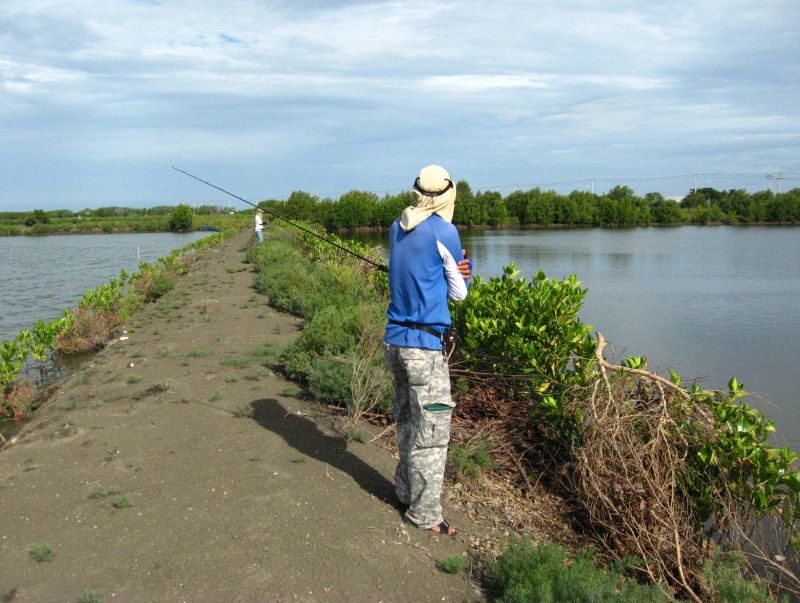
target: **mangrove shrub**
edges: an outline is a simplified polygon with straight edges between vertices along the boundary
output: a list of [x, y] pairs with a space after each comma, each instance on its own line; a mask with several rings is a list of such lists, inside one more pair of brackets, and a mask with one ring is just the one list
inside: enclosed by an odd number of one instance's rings
[[179, 204], [174, 210], [171, 215], [169, 222], [170, 231], [188, 231], [192, 229], [193, 223], [193, 212], [191, 206], [184, 204]]

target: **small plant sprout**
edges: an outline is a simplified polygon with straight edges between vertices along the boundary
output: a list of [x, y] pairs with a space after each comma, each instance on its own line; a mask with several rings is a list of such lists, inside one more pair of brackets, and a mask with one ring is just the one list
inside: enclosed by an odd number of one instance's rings
[[104, 596], [102, 592], [92, 588], [88, 588], [83, 590], [77, 600], [77, 603], [104, 603]]
[[239, 408], [233, 411], [232, 410], [232, 415], [236, 418], [253, 418], [255, 410], [251, 406], [247, 405]]
[[34, 544], [29, 549], [29, 553], [32, 559], [38, 562], [52, 561], [54, 557], [54, 553], [49, 545], [45, 544]]
[[118, 495], [111, 504], [117, 509], [128, 508], [133, 507], [133, 502], [129, 496], [125, 495]]

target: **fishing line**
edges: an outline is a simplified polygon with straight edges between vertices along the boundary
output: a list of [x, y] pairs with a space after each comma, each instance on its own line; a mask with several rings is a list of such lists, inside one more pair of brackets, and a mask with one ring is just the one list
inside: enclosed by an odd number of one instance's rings
[[376, 263], [331, 240], [324, 237], [311, 230], [284, 217], [273, 211], [255, 204], [239, 196], [196, 176], [174, 166], [171, 167], [173, 169], [243, 202], [269, 214], [287, 223], [292, 226], [309, 234], [371, 265], [380, 271], [388, 273], [388, 269], [385, 265]]

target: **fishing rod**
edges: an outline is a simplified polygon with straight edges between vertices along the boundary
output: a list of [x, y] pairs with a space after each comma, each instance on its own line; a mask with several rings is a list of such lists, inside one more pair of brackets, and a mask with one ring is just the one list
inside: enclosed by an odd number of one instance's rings
[[292, 226], [305, 232], [329, 244], [334, 246], [347, 253], [371, 265], [381, 271], [388, 273], [388, 269], [385, 265], [376, 263], [331, 240], [324, 237], [307, 228], [288, 219], [271, 210], [259, 206], [239, 196], [179, 168], [172, 166], [173, 169], [203, 183], [228, 195], [252, 206], [259, 210], [263, 211], [287, 223]]

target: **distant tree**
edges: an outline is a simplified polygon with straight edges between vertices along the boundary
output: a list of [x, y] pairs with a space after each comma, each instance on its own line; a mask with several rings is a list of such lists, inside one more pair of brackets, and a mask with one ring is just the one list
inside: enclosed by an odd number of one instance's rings
[[691, 212], [691, 220], [693, 223], [704, 224], [721, 222], [725, 219], [725, 215], [717, 204], [709, 204], [707, 205], [699, 205], [694, 207]]
[[313, 219], [315, 207], [319, 200], [318, 197], [302, 191], [293, 191], [286, 202], [284, 214], [286, 218], [309, 221]]
[[598, 224], [606, 226], [616, 225], [620, 223], [619, 208], [619, 204], [617, 200], [607, 195], [600, 196], [597, 206], [597, 214]]
[[531, 195], [528, 200], [526, 211], [526, 217], [529, 223], [541, 225], [549, 225], [554, 223], [557, 194], [552, 191], [541, 192], [538, 188], [530, 191]]
[[630, 187], [622, 185], [616, 185], [610, 190], [606, 193], [606, 197], [607, 197], [616, 201], [628, 200], [632, 200], [635, 196], [634, 191]]
[[340, 229], [338, 228], [350, 229], [368, 226], [371, 224], [372, 216], [372, 210], [377, 201], [377, 196], [373, 193], [355, 190], [344, 193], [331, 209], [330, 222], [332, 229]]
[[774, 195], [770, 189], [765, 191], [758, 191], [750, 196], [746, 214], [748, 222], [761, 222], [767, 220], [767, 206], [774, 200]]
[[485, 223], [491, 226], [497, 226], [503, 224], [508, 217], [507, 205], [503, 201], [501, 194], [498, 192], [490, 192], [485, 194], [483, 201], [486, 205], [486, 218]]
[[169, 226], [171, 231], [187, 231], [192, 229], [193, 225], [193, 212], [191, 206], [184, 204], [180, 204], [175, 208], [170, 217]]
[[767, 220], [777, 222], [790, 222], [795, 223], [800, 221], [800, 189], [795, 188], [785, 193], [778, 193], [773, 199], [766, 201]]
[[475, 197], [469, 185], [466, 181], [461, 180], [457, 182], [456, 188], [457, 192], [453, 220], [454, 223], [466, 226], [471, 226], [480, 223], [480, 211]]
[[331, 220], [332, 210], [335, 202], [329, 198], [323, 199], [316, 205], [312, 221], [325, 226], [330, 229], [331, 225]]
[[505, 203], [507, 207], [507, 211], [509, 215], [517, 219], [520, 225], [526, 224], [526, 209], [528, 197], [528, 192], [517, 190], [508, 195], [505, 199]]
[[26, 226], [32, 226], [37, 223], [46, 224], [50, 222], [50, 219], [45, 212], [41, 209], [35, 209], [31, 214], [25, 221]]
[[704, 188], [699, 188], [691, 190], [689, 194], [684, 197], [681, 202], [681, 206], [685, 208], [692, 208], [701, 205], [707, 205], [711, 203], [718, 204], [723, 197], [723, 193], [711, 187]]
[[494, 204], [502, 201], [502, 197], [499, 192], [491, 191], [486, 191], [484, 192], [480, 192], [475, 195], [475, 204], [474, 202], [475, 213], [473, 217], [473, 224], [488, 224], [490, 207]]
[[373, 209], [372, 222], [373, 226], [379, 226], [387, 229], [406, 207], [414, 204], [415, 200], [411, 192], [407, 191], [396, 195], [387, 195], [381, 200], [379, 200]]
[[568, 197], [575, 202], [576, 210], [576, 217], [575, 224], [593, 225], [597, 223], [599, 197], [594, 193], [586, 191], [573, 191]]
[[554, 223], [559, 224], [577, 224], [577, 202], [572, 198], [559, 195], [556, 199], [554, 210]]
[[656, 195], [649, 198], [651, 202], [650, 209], [651, 216], [653, 221], [660, 224], [677, 224], [684, 221], [684, 216], [683, 211], [678, 203], [674, 200], [670, 200], [664, 199], [662, 195], [651, 193], [647, 195]]

